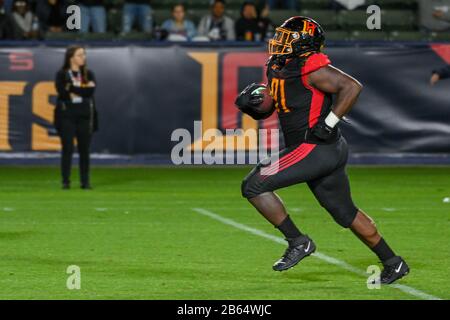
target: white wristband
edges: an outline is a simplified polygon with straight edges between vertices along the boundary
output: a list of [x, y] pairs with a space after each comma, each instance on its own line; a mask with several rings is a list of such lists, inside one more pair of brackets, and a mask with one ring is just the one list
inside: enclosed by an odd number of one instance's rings
[[336, 125], [340, 120], [341, 119], [337, 116], [331, 111], [330, 112], [326, 118], [325, 119], [325, 124], [333, 129]]

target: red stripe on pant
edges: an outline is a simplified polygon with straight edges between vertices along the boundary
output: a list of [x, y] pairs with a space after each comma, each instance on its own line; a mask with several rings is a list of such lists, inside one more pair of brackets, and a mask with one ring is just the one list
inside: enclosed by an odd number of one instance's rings
[[299, 152], [303, 148], [301, 144], [300, 146], [290, 152], [282, 157], [282, 158], [278, 160], [274, 163], [270, 165], [270, 167], [265, 170], [270, 171], [274, 171], [278, 170], [279, 167], [288, 161], [289, 161], [293, 158], [294, 158], [298, 151]]
[[286, 169], [304, 159], [316, 146], [315, 144], [303, 143], [292, 151], [284, 156], [276, 162], [266, 169], [264, 174], [260, 174], [264, 177], [262, 178], [265, 179], [270, 176], [278, 173]]

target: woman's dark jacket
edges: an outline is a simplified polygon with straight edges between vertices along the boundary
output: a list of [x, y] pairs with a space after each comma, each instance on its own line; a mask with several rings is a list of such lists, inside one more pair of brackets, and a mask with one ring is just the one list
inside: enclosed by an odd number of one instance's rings
[[[71, 78], [67, 70], [60, 70], [56, 75], [55, 84], [58, 95], [54, 116], [54, 125], [57, 131], [60, 132], [61, 126], [61, 118], [65, 116], [70, 116], [77, 113], [77, 111], [81, 110], [86, 113], [85, 115], [89, 117], [91, 122], [91, 131], [94, 132], [98, 130], [98, 116], [94, 97], [95, 87], [77, 87], [72, 84]], [[70, 95], [71, 93], [75, 94], [83, 98], [83, 102], [79, 104], [73, 104]], [[90, 81], [95, 81], [95, 77], [92, 71], [88, 70], [86, 74], [87, 79], [83, 79], [86, 83]]]

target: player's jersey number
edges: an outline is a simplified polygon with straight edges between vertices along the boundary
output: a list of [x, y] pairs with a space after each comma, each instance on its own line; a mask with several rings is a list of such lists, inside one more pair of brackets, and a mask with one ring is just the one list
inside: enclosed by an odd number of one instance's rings
[[278, 113], [286, 113], [290, 112], [290, 109], [286, 106], [285, 85], [285, 81], [284, 79], [272, 78], [270, 88], [271, 92], [271, 96], [273, 97], [275, 103], [275, 107]]

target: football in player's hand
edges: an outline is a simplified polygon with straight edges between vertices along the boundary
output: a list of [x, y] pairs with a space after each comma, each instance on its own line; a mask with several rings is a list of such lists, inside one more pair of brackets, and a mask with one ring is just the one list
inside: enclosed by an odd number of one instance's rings
[[238, 108], [243, 112], [249, 115], [257, 120], [268, 118], [273, 112], [275, 108], [273, 100], [269, 90], [266, 85], [253, 83], [248, 86], [241, 92], [237, 98], [235, 103]]
[[257, 106], [255, 110], [258, 112], [263, 113], [273, 112], [274, 108], [274, 102], [269, 89], [266, 85], [260, 83], [260, 87], [254, 90], [255, 93], [255, 91], [259, 93], [259, 102], [260, 102]]

